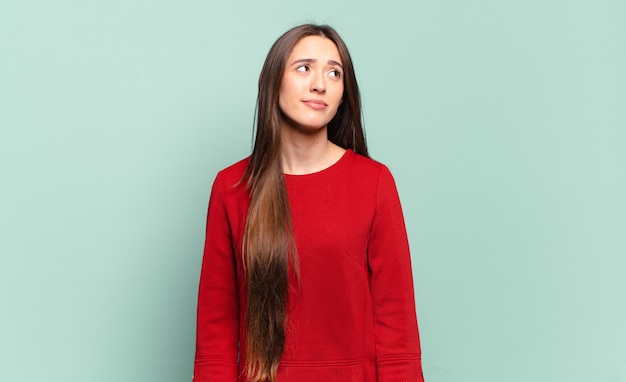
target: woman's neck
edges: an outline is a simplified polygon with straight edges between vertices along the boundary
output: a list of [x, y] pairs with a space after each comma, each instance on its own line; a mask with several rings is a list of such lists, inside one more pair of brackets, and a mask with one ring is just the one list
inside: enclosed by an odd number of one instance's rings
[[329, 141], [326, 132], [324, 128], [323, 133], [310, 135], [292, 134], [283, 134], [282, 139], [282, 165], [284, 173], [294, 175], [302, 175], [321, 171], [331, 166], [339, 160], [346, 150]]

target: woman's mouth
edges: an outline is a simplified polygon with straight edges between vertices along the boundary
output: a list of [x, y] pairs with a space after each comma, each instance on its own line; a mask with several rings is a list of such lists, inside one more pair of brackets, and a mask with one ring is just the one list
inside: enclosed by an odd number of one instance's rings
[[308, 99], [306, 100], [302, 100], [302, 102], [311, 108], [315, 110], [322, 110], [326, 109], [328, 105], [323, 101], [322, 100]]

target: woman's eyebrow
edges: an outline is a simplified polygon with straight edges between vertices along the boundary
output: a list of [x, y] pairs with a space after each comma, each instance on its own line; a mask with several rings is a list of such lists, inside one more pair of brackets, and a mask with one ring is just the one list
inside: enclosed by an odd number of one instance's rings
[[[298, 59], [294, 61], [293, 61], [291, 65], [303, 63], [307, 63], [308, 64], [317, 62], [317, 59], [305, 58], [301, 58], [303, 59]], [[340, 63], [336, 61], [331, 59], [326, 62], [330, 65], [334, 65], [338, 66], [343, 69], [343, 67]]]
[[328, 64], [330, 65], [334, 65], [339, 66], [342, 70], [343, 68], [342, 64], [334, 60], [328, 60]]

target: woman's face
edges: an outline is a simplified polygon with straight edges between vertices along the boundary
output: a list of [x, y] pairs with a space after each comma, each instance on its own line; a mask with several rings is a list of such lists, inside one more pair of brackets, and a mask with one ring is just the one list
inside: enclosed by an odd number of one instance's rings
[[301, 39], [295, 46], [287, 59], [279, 93], [279, 107], [282, 112], [281, 119], [281, 126], [294, 129], [309, 133], [326, 127], [336, 114], [338, 108], [342, 101], [344, 87], [343, 82], [343, 65], [337, 47], [330, 39], [319, 36], [308, 36]]

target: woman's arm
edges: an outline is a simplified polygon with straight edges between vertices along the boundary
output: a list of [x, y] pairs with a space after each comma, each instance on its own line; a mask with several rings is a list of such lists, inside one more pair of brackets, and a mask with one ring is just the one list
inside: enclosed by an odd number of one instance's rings
[[379, 176], [376, 210], [368, 247], [368, 262], [370, 270], [370, 285], [374, 314], [376, 337], [376, 357], [378, 378], [378, 382], [393, 381], [409, 381], [416, 382], [423, 381], [421, 365], [421, 353], [415, 308], [413, 283], [408, 240], [400, 202], [393, 177], [387, 168], [383, 167]]
[[225, 203], [224, 185], [219, 172], [213, 184], [208, 210], [206, 230], [206, 238], [201, 271], [198, 296], [196, 350], [194, 372], [194, 382], [233, 382], [237, 381], [239, 330], [239, 307], [237, 291], [237, 273], [230, 226], [228, 221]]

